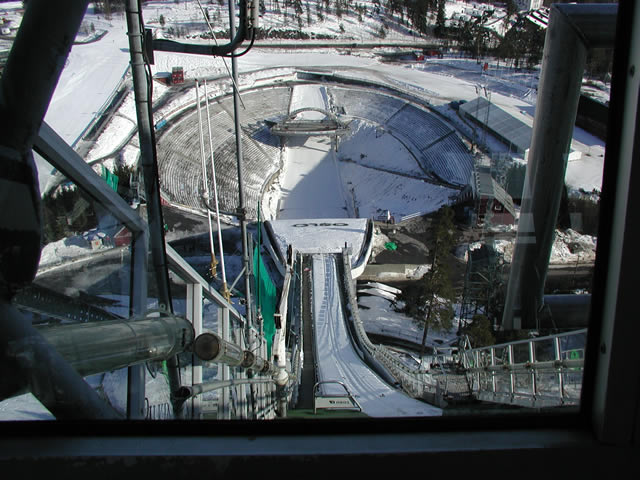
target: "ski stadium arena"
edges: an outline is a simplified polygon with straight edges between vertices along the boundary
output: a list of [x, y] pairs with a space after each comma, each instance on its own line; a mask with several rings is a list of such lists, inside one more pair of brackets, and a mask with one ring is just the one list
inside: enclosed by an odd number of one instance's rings
[[[243, 106], [241, 110], [242, 150], [246, 175], [245, 182], [248, 216], [257, 219], [257, 205], [263, 200], [269, 189], [287, 169], [287, 145], [305, 145], [292, 138], [308, 136], [313, 142], [318, 135], [331, 139], [331, 148], [327, 148], [327, 161], [335, 163], [337, 176], [332, 179], [334, 189], [348, 191], [348, 182], [359, 174], [351, 169], [377, 168], [368, 164], [366, 159], [356, 158], [348, 165], [332, 161], [333, 157], [340, 159], [342, 143], [348, 141], [357, 144], [367, 140], [361, 132], [374, 129], [378, 135], [388, 135], [406, 151], [405, 155], [416, 163], [409, 181], [400, 169], [395, 182], [423, 181], [425, 191], [446, 189], [451, 196], [468, 184], [473, 170], [473, 159], [468, 147], [454, 128], [437, 114], [429, 110], [425, 105], [389, 88], [348, 86], [337, 82], [308, 82], [309, 73], [305, 73], [290, 80], [241, 91]], [[163, 199], [170, 204], [204, 212], [204, 188], [199, 139], [199, 114], [194, 103], [173, 116], [165, 117], [167, 123], [157, 130], [158, 160]], [[203, 102], [202, 109], [207, 155], [211, 147], [215, 161], [220, 208], [222, 212], [234, 213], [238, 207], [238, 184], [232, 95], [210, 98], [208, 121]], [[345, 126], [340, 134], [328, 130], [322, 120], [333, 114]], [[316, 119], [310, 121], [315, 131], [311, 135], [308, 129], [299, 129], [303, 112], [314, 112]], [[394, 158], [378, 160], [380, 174], [394, 175]], [[367, 217], [378, 216], [385, 208], [385, 198], [381, 195], [378, 206], [359, 215]], [[345, 199], [344, 216], [355, 216], [354, 201]], [[436, 200], [433, 205], [423, 205], [424, 214], [439, 208], [443, 202]], [[206, 134], [209, 122], [213, 133], [210, 147]], [[288, 131], [284, 134], [276, 129], [287, 121]], [[297, 151], [303, 162], [308, 151], [303, 148]], [[209, 182], [213, 182], [213, 171], [208, 169]], [[308, 212], [300, 212], [301, 218], [312, 213]], [[356, 188], [353, 193], [358, 199], [358, 192]], [[303, 105], [305, 99], [313, 103]], [[299, 115], [289, 118], [297, 110]]]

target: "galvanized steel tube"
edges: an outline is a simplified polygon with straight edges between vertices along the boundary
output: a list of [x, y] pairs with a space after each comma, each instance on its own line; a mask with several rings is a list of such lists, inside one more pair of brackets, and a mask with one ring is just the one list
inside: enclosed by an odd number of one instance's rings
[[540, 84], [516, 243], [508, 286], [502, 327], [507, 330], [525, 328], [532, 329], [537, 327], [537, 316], [543, 304], [543, 292], [564, 182], [568, 156], [574, 127], [588, 47], [592, 45], [603, 46], [607, 41], [613, 43], [611, 24], [615, 25], [616, 6], [604, 8], [589, 6], [573, 5], [568, 8], [553, 5], [546, 36]]
[[57, 419], [117, 419], [121, 416], [98, 396], [94, 391], [69, 364], [23, 316], [10, 304], [0, 302], [0, 374], [0, 400], [18, 395], [30, 391]]
[[194, 338], [193, 327], [189, 321], [181, 317], [167, 316], [128, 321], [123, 320], [44, 327], [38, 329], [39, 333], [83, 376], [109, 371], [150, 361], [165, 360], [190, 348]]

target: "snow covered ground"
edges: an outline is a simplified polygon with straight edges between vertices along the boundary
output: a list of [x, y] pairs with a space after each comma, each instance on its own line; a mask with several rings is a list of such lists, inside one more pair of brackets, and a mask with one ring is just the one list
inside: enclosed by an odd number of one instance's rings
[[[400, 306], [386, 298], [372, 295], [359, 295], [358, 301], [360, 317], [367, 333], [381, 335], [408, 341], [418, 345], [422, 343], [423, 328], [416, 323], [413, 319], [397, 311]], [[425, 344], [429, 347], [436, 348], [449, 344], [457, 338], [458, 321], [457, 316], [451, 329], [447, 331], [438, 331], [430, 330]]]
[[310, 219], [327, 218], [343, 218], [349, 216], [347, 208], [347, 198], [343, 192], [331, 139], [324, 137], [292, 137], [287, 140], [286, 157], [284, 163], [284, 172], [281, 176], [281, 190], [282, 194], [278, 214], [278, 219], [293, 219], [306, 218]]

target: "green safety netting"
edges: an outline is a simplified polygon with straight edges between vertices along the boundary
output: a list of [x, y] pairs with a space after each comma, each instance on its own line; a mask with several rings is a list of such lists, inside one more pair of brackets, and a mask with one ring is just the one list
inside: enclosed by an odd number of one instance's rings
[[115, 191], [117, 192], [118, 182], [118, 176], [114, 174], [109, 170], [102, 165], [101, 166], [102, 176], [110, 187]]
[[267, 355], [270, 359], [273, 340], [276, 328], [275, 327], [274, 315], [276, 311], [277, 301], [276, 288], [272, 281], [261, 257], [259, 251], [259, 245], [256, 245], [254, 252], [253, 270], [255, 274], [256, 281], [257, 307], [259, 307], [263, 318], [263, 325], [264, 333], [267, 343]]

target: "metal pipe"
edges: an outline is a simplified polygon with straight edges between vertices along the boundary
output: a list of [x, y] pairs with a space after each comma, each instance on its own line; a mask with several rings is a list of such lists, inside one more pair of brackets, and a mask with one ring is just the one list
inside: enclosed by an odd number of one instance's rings
[[0, 302], [0, 363], [0, 400], [8, 398], [29, 391], [58, 419], [117, 419], [122, 417], [99, 397], [96, 393], [52, 346], [46, 340], [12, 305]]
[[[240, 0], [239, 25], [238, 32], [236, 36], [235, 17], [235, 11], [234, 4], [230, 4], [230, 36], [232, 39], [229, 43], [222, 45], [217, 45], [217, 39], [215, 46], [199, 44], [183, 44], [178, 42], [162, 39], [153, 40], [153, 46], [154, 50], [181, 53], [199, 54], [213, 56], [224, 56], [233, 53], [247, 38], [248, 31], [247, 26], [247, 9], [246, 0]], [[204, 18], [212, 32], [211, 27], [206, 17]]]
[[85, 376], [117, 369], [145, 362], [163, 360], [187, 350], [192, 344], [194, 337], [193, 327], [189, 321], [183, 318], [174, 316], [146, 318], [139, 320], [122, 320], [44, 327], [40, 327], [38, 331], [65, 359], [80, 375]]
[[[149, 90], [152, 80], [146, 73], [142, 41], [144, 34], [142, 30], [142, 13], [137, 0], [127, 0], [126, 13], [131, 59], [132, 73], [136, 103], [137, 122], [140, 145], [141, 161], [143, 169], [152, 259], [155, 275], [159, 303], [164, 306], [166, 310], [173, 312], [171, 300], [164, 237], [164, 223], [162, 217], [159, 180], [155, 151], [155, 140], [153, 136], [151, 101]], [[168, 377], [171, 395], [180, 387], [180, 379], [177, 358], [172, 357], [167, 360]]]
[[0, 176], [0, 200], [4, 206], [11, 204], [16, 208], [3, 208], [0, 212], [0, 251], [5, 252], [0, 258], [0, 295], [6, 299], [11, 298], [17, 290], [31, 283], [35, 277], [39, 265], [41, 241], [40, 192], [32, 149], [35, 140], [86, 9], [88, 2], [67, 0], [60, 2], [49, 2], [45, 0], [34, 0], [27, 5], [21, 24], [0, 79], [0, 118], [4, 119], [0, 133], [0, 160], [3, 166]]
[[205, 332], [196, 338], [193, 345], [193, 350], [196, 356], [205, 362], [217, 363], [233, 367], [237, 367], [265, 374], [274, 372], [274, 366], [261, 356], [225, 340], [215, 333], [209, 332]]
[[230, 294], [227, 285], [226, 271], [224, 257], [222, 234], [219, 206], [217, 184], [216, 172], [213, 147], [211, 123], [207, 88], [207, 84], [205, 79], [204, 86], [205, 101], [206, 109], [208, 130], [212, 173], [212, 178], [214, 198], [218, 237], [219, 251], [221, 267], [223, 287], [223, 295], [229, 302]]
[[[253, 324], [253, 307], [251, 297], [251, 287], [250, 283], [252, 269], [249, 260], [247, 233], [246, 208], [244, 194], [243, 169], [242, 132], [240, 118], [238, 80], [238, 74], [237, 59], [233, 56], [232, 61], [233, 99], [236, 149], [238, 184], [238, 203], [239, 205], [237, 213], [241, 225], [243, 266], [245, 273], [245, 293], [247, 328]], [[235, 32], [235, 5], [230, 1], [229, 6], [230, 36], [234, 38]]]
[[275, 381], [271, 378], [245, 378], [241, 379], [233, 379], [221, 381], [217, 381], [181, 387], [177, 395], [182, 399], [187, 399], [201, 394], [207, 392], [223, 388], [235, 386], [271, 383]]
[[215, 256], [215, 252], [212, 228], [211, 212], [208, 206], [210, 198], [210, 192], [208, 184], [206, 164], [202, 119], [199, 90], [199, 83], [197, 78], [195, 82], [196, 92], [196, 101], [198, 120], [198, 127], [202, 172], [205, 203], [207, 206], [208, 231], [209, 235], [211, 261], [210, 266], [211, 274], [214, 278], [216, 275], [216, 270], [217, 262]]
[[537, 316], [543, 305], [543, 292], [564, 182], [568, 155], [574, 126], [588, 46], [613, 45], [617, 6], [589, 6], [575, 5], [560, 8], [556, 3], [551, 8], [550, 20], [546, 35], [541, 76], [518, 230], [506, 298], [502, 324], [505, 330], [525, 328], [532, 329], [538, 326]]

